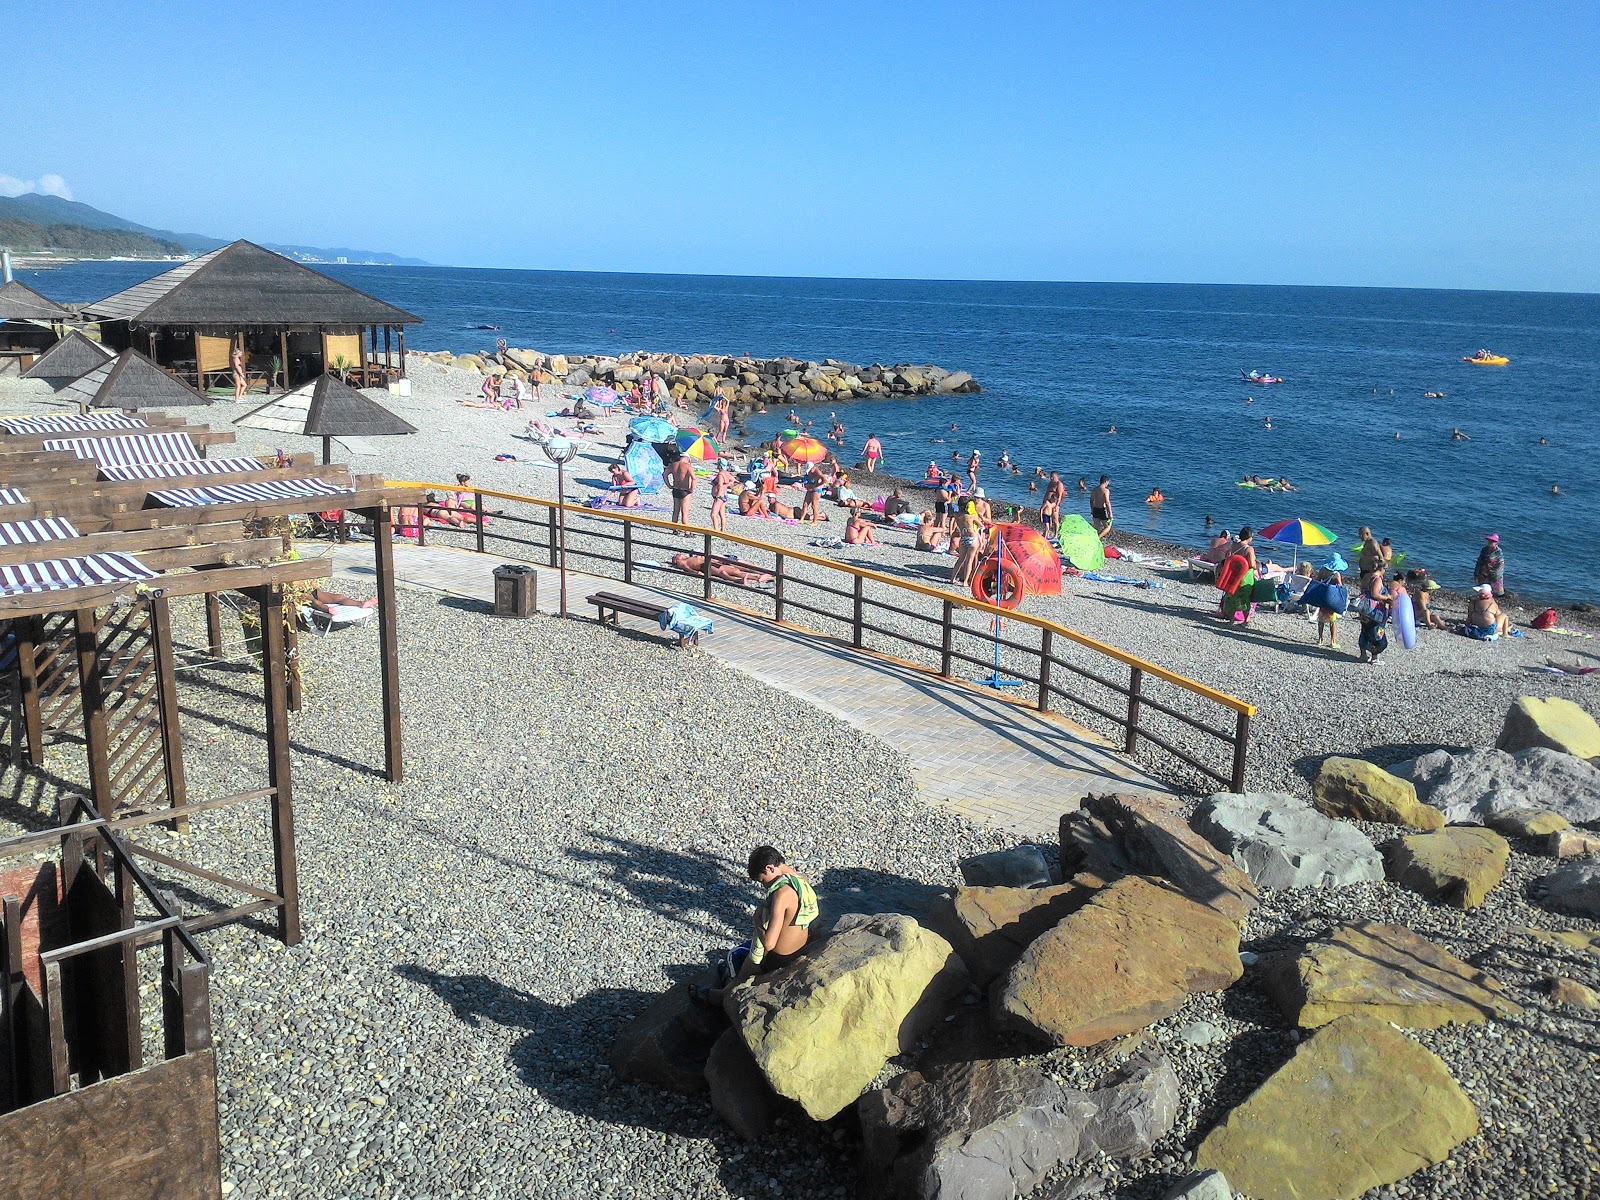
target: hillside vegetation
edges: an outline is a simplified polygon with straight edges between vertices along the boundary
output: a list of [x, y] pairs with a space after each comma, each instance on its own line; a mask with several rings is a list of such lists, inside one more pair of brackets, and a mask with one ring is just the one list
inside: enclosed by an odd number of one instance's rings
[[148, 257], [155, 258], [185, 255], [188, 251], [177, 242], [129, 231], [90, 228], [71, 224], [41, 224], [24, 220], [0, 217], [0, 244], [17, 251], [38, 251], [53, 250], [79, 257]]

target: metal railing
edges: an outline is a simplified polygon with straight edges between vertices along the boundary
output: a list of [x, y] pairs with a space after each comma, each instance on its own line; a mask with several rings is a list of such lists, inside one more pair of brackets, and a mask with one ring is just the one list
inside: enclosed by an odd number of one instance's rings
[[[733, 534], [682, 525], [636, 511], [566, 504], [567, 557], [575, 570], [634, 583], [647, 574], [650, 587], [711, 599], [773, 622], [846, 641], [854, 649], [887, 657], [950, 680], [972, 683], [986, 677], [1033, 693], [1028, 705], [1043, 713], [1060, 713], [1114, 740], [1130, 756], [1178, 763], [1188, 782], [1242, 792], [1245, 786], [1247, 748], [1254, 705], [1045, 618], [1001, 608], [910, 579]], [[429, 538], [465, 539], [467, 549], [556, 566], [558, 550], [557, 502], [518, 494], [439, 483], [404, 481], [390, 485], [474, 496], [472, 508], [434, 507], [433, 515], [463, 522], [459, 527], [419, 523], [419, 545]], [[717, 575], [723, 560], [772, 576], [770, 582], [745, 583]], [[701, 560], [694, 572], [672, 567], [672, 559], [687, 552]]]

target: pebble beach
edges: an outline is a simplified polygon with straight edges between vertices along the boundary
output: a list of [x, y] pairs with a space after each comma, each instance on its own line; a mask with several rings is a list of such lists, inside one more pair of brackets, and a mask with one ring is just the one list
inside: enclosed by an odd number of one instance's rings
[[[305, 942], [287, 950], [247, 923], [206, 933], [220, 1066], [225, 1191], [231, 1196], [845, 1196], [853, 1193], [860, 1138], [849, 1112], [819, 1127], [788, 1121], [757, 1145], [740, 1141], [704, 1101], [614, 1079], [604, 1059], [613, 1035], [655, 995], [743, 936], [755, 893], [743, 876], [743, 853], [761, 841], [784, 847], [838, 910], [917, 905], [961, 883], [957, 860], [1013, 842], [920, 801], [906, 761], [869, 734], [698, 654], [680, 654], [655, 638], [537, 617], [528, 625], [494, 619], [478, 604], [402, 589], [400, 629], [408, 780], [382, 783], [375, 629], [305, 641], [306, 707], [293, 723]], [[1595, 678], [1550, 672], [1551, 662], [1600, 665], [1600, 647], [1577, 615], [1567, 636], [1529, 630], [1530, 609], [1504, 604], [1523, 636], [1488, 645], [1437, 630], [1369, 667], [1355, 662], [1353, 619], [1337, 651], [1314, 645], [1314, 621], [1265, 611], [1240, 630], [1212, 618], [1217, 592], [1171, 564], [1174, 548], [1113, 536], [1144, 556], [1114, 569], [1148, 586], [1069, 579], [1061, 597], [1030, 597], [1027, 610], [1254, 703], [1249, 786], [1308, 798], [1318, 765], [1331, 754], [1397, 764], [1433, 749], [1491, 745], [1517, 696], [1559, 696], [1596, 711]], [[1600, 1026], [1594, 1015], [1552, 1007], [1542, 982], [1552, 970], [1600, 988], [1600, 958], [1538, 942], [1521, 930], [1578, 930], [1584, 923], [1541, 908], [1535, 883], [1550, 865], [1518, 841], [1505, 879], [1482, 908], [1461, 913], [1386, 883], [1268, 893], [1244, 924], [1244, 949], [1266, 955], [1363, 916], [1406, 924], [1499, 979], [1526, 1013], [1513, 1020], [1419, 1032], [1476, 1104], [1484, 1127], [1445, 1162], [1370, 1194], [1379, 1198], [1600, 1195]], [[1198, 1137], [1281, 1063], [1297, 1042], [1251, 973], [1225, 993], [1195, 996], [1144, 1035], [1173, 1061], [1185, 1097], [1177, 1123], [1146, 1158], [1090, 1164], [1106, 1196], [1158, 1200], [1188, 1169]], [[371, 393], [421, 432], [334, 452], [358, 471], [443, 484], [468, 471], [479, 487], [553, 499], [556, 472], [519, 433], [530, 417], [561, 406], [552, 388], [520, 413], [466, 408], [482, 377], [412, 357], [410, 396]], [[185, 731], [193, 799], [259, 785], [259, 674], [240, 664], [184, 675]], [[881, 547], [814, 548], [812, 539], [841, 531], [844, 510], [828, 505], [833, 520], [820, 528], [730, 516], [729, 532], [939, 586], [952, 559], [915, 551], [912, 532], [880, 529]], [[203, 863], [264, 862], [262, 830], [236, 810], [198, 820], [179, 853]], [[569, 496], [600, 491], [627, 420], [604, 415], [568, 476]], [[43, 386], [0, 380], [0, 409], [17, 415], [58, 411]], [[312, 440], [236, 427], [243, 451], [315, 451]], [[1049, 1071], [1076, 1078], [1104, 1068], [1103, 1058], [1066, 1047], [1043, 1057]], [[70, 779], [81, 773], [80, 747], [51, 745], [46, 766]], [[263, 399], [194, 411], [193, 419], [224, 428]], [[179, 640], [202, 643], [197, 607], [179, 614]], [[43, 821], [22, 798], [5, 824], [15, 830]], [[856, 473], [857, 492], [870, 498], [893, 484]], [[693, 521], [707, 522], [709, 486], [694, 493]], [[851, 428], [840, 460], [852, 463], [865, 431]], [[1189, 808], [1201, 797], [1193, 779], [1174, 775]], [[1437, 611], [1459, 620], [1463, 600], [1447, 595]], [[1062, 1174], [1035, 1194], [1072, 1195]], [[1503, 529], [1514, 587], [1518, 543]], [[463, 534], [429, 531], [429, 541], [466, 544]], [[1395, 831], [1362, 825], [1375, 842]], [[907, 492], [917, 510], [932, 494]]]

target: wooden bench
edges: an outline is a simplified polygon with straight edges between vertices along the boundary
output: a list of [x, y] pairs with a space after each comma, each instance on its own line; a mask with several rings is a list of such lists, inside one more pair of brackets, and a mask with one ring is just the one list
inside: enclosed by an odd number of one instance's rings
[[[586, 602], [596, 605], [599, 623], [617, 626], [619, 614], [627, 613], [659, 624], [659, 618], [672, 606], [641, 597], [629, 596], [602, 591], [588, 596]], [[687, 644], [699, 644], [697, 634]], [[680, 638], [680, 645], [686, 644]]]

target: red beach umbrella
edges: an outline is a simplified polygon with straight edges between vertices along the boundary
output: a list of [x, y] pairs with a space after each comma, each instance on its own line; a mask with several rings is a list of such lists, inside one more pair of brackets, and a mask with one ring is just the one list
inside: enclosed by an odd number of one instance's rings
[[803, 463], [815, 463], [823, 461], [828, 457], [829, 451], [821, 442], [811, 437], [802, 435], [790, 439], [782, 443], [781, 451], [784, 456], [794, 462]]
[[1024, 594], [1059, 595], [1062, 589], [1062, 564], [1056, 549], [1041, 532], [1021, 523], [1006, 523], [990, 526], [990, 549], [973, 574], [972, 595], [981, 600], [1009, 608], [1019, 607]]

